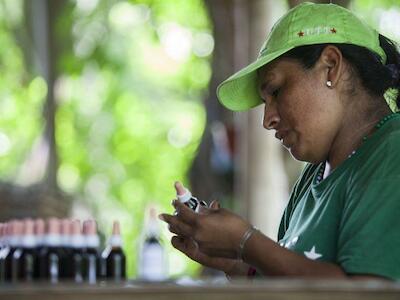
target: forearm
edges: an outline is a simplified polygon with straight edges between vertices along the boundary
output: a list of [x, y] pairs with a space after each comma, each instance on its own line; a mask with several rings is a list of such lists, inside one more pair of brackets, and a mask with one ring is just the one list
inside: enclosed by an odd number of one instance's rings
[[243, 257], [245, 262], [256, 267], [259, 272], [265, 275], [272, 276], [286, 276], [309, 277], [345, 278], [347, 275], [339, 265], [311, 260], [294, 252], [282, 247], [261, 233], [257, 231], [249, 238], [244, 248]]

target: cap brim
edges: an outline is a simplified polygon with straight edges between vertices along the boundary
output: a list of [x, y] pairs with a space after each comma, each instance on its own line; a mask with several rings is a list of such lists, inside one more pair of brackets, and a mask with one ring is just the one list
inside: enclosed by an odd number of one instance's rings
[[293, 48], [292, 46], [279, 51], [273, 52], [259, 58], [255, 61], [231, 76], [223, 82], [217, 87], [217, 96], [220, 102], [227, 108], [234, 111], [244, 111], [263, 103], [258, 92], [257, 81], [257, 70]]

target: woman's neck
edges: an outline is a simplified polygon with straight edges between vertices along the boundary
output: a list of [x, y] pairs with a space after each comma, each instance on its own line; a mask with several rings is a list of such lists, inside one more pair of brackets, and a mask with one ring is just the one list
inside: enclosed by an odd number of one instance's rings
[[338, 133], [332, 145], [327, 161], [331, 168], [329, 169], [333, 170], [356, 151], [360, 147], [363, 142], [363, 138], [369, 136], [375, 131], [375, 127], [378, 122], [386, 116], [392, 113], [389, 107], [386, 104], [385, 106], [381, 106], [377, 109], [373, 110], [366, 110], [363, 112], [360, 110], [355, 114], [348, 113], [343, 120], [343, 125], [341, 129]]

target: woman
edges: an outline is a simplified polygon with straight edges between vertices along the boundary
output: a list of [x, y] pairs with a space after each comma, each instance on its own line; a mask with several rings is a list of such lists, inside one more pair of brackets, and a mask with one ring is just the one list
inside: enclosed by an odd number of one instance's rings
[[318, 4], [304, 3], [291, 10], [275, 24], [256, 61], [224, 81], [218, 88], [218, 97], [222, 104], [233, 110], [245, 110], [260, 104], [265, 106], [263, 126], [276, 131], [276, 136], [291, 153], [294, 158], [308, 163], [294, 188], [280, 225], [277, 243], [265, 236], [240, 217], [218, 206], [215, 202], [200, 215], [174, 200], [177, 215], [163, 214], [159, 217], [168, 223], [171, 232], [178, 235], [172, 238], [173, 246], [201, 264], [222, 270], [229, 276], [259, 273], [269, 276], [323, 277], [330, 278], [375, 278], [400, 279], [400, 192], [397, 187], [400, 180], [400, 115], [393, 113], [400, 102], [399, 87], [400, 56], [393, 43], [369, 27], [347, 10], [333, 4]]

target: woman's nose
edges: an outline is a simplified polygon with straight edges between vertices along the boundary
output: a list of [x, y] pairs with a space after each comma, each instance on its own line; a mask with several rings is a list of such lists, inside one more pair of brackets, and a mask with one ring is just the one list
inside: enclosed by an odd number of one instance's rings
[[272, 129], [276, 129], [280, 121], [280, 118], [278, 112], [274, 103], [269, 104], [271, 105], [265, 105], [264, 112], [263, 123], [263, 127], [268, 130]]

